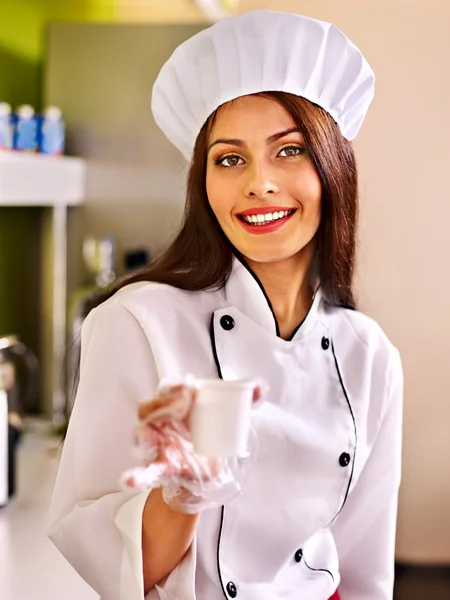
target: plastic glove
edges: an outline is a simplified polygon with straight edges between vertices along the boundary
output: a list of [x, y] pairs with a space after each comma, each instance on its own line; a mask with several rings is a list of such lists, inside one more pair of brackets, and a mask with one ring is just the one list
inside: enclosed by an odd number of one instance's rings
[[[162, 486], [162, 496], [168, 505], [179, 512], [194, 513], [215, 506], [221, 506], [241, 494], [244, 482], [257, 453], [257, 438], [254, 430], [250, 431], [247, 456], [237, 458], [206, 458], [195, 453], [189, 430], [189, 414], [197, 393], [193, 379], [189, 377], [184, 384], [174, 385], [163, 383], [156, 398], [140, 406], [139, 411], [140, 422], [135, 433], [135, 455], [143, 462], [143, 466], [128, 470], [122, 476], [122, 484], [128, 488], [143, 490]], [[256, 382], [254, 401], [259, 403], [265, 387], [264, 382]]]

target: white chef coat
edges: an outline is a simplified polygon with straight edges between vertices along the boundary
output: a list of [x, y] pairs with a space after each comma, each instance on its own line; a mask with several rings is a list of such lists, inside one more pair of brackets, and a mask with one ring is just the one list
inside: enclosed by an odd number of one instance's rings
[[397, 501], [400, 478], [403, 377], [399, 354], [375, 322], [359, 312], [327, 305], [318, 289], [308, 314], [289, 342], [280, 338], [270, 304], [257, 278], [235, 257], [231, 278], [221, 291], [186, 292], [166, 285], [144, 282], [125, 287], [89, 315], [83, 327], [80, 383], [63, 452], [50, 513], [49, 536], [81, 576], [106, 600], [144, 600], [141, 542], [142, 512], [148, 493], [123, 492], [118, 484], [121, 473], [134, 464], [132, 445], [138, 403], [152, 398], [162, 377], [180, 378], [189, 373], [201, 378], [222, 377], [226, 380], [263, 377], [271, 387], [267, 398], [251, 415], [258, 441], [242, 496], [223, 507], [203, 511], [194, 540], [186, 556], [168, 577], [146, 595], [148, 600], [217, 600], [236, 597], [241, 600], [328, 600], [338, 586], [343, 600], [392, 600]]

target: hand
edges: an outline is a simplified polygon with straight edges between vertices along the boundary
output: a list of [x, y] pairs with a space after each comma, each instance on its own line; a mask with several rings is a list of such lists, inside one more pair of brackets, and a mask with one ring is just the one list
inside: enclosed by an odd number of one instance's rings
[[[144, 466], [128, 470], [123, 477], [123, 482], [127, 487], [145, 489], [162, 486], [164, 499], [169, 506], [181, 512], [198, 512], [204, 508], [221, 504], [240, 494], [247, 463], [246, 459], [230, 459], [208, 458], [195, 454], [189, 430], [189, 414], [196, 397], [196, 389], [192, 386], [181, 384], [162, 388], [157, 397], [139, 407], [139, 423], [135, 435], [135, 446], [138, 457], [143, 461]], [[262, 386], [258, 384], [255, 388], [254, 399], [255, 403], [261, 399]]]

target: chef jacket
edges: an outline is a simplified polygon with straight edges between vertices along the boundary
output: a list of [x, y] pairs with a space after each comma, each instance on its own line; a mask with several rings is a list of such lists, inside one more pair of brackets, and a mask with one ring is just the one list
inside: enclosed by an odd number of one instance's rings
[[328, 600], [338, 587], [343, 600], [390, 600], [393, 594], [396, 519], [401, 463], [402, 392], [403, 380], [399, 354], [376, 323], [359, 312], [327, 304], [318, 288], [307, 316], [287, 341], [279, 337], [276, 319], [262, 285], [246, 265], [234, 258], [232, 274], [224, 289], [188, 292], [163, 284], [144, 282], [128, 285], [90, 313], [83, 326], [80, 381], [64, 447], [49, 517], [49, 537], [81, 576], [105, 600], [143, 600], [142, 515], [148, 492], [123, 491], [118, 483], [122, 472], [137, 463], [132, 455], [133, 433], [137, 423], [138, 403], [152, 399], [162, 378], [179, 379], [189, 374], [202, 378], [265, 379], [271, 388], [265, 401], [252, 412], [252, 423], [258, 440], [242, 495], [222, 508], [206, 509], [201, 515], [193, 543], [179, 565], [146, 595], [146, 600], [219, 600], [226, 598], [249, 600]]

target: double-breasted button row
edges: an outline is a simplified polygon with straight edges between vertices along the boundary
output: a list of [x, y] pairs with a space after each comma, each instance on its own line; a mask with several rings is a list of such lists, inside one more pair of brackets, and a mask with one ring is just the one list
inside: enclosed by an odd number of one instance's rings
[[[235, 326], [235, 322], [232, 316], [228, 315], [223, 315], [220, 319], [220, 324], [223, 329], [227, 331], [232, 330]], [[345, 452], [340, 455], [339, 459], [339, 463], [341, 467], [347, 467], [351, 461], [351, 456]], [[321, 345], [323, 350], [328, 350], [330, 346], [330, 341], [328, 337], [324, 336], [321, 341]], [[236, 589], [234, 585], [230, 582], [232, 593], [236, 593]], [[297, 553], [296, 555], [296, 561], [297, 559]], [[228, 585], [227, 588], [228, 591]]]
[[[235, 322], [232, 316], [228, 315], [223, 315], [220, 319], [220, 324], [223, 329], [227, 331], [232, 330], [235, 326]], [[330, 346], [330, 341], [328, 337], [324, 336], [321, 341], [321, 345], [323, 350], [328, 350]]]
[[[351, 457], [349, 453], [345, 452], [344, 452], [340, 455], [339, 459], [339, 463], [341, 467], [346, 467], [350, 464], [351, 460]], [[322, 339], [321, 344], [323, 350], [328, 350], [330, 346], [330, 341], [328, 337], [324, 336]]]

